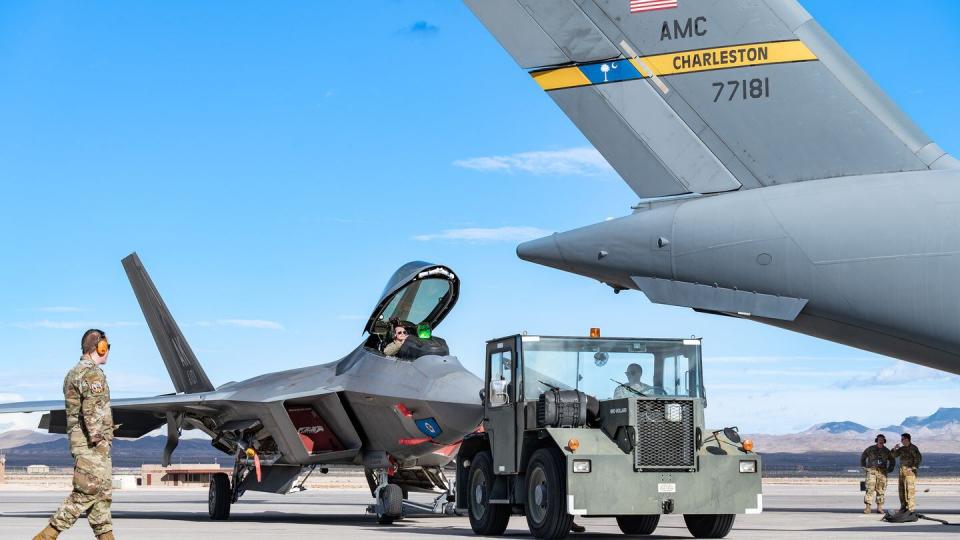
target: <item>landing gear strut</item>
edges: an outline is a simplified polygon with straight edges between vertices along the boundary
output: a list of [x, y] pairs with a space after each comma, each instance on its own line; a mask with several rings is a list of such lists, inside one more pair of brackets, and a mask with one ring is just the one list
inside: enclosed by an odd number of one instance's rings
[[402, 490], [400, 486], [388, 482], [389, 477], [386, 469], [378, 468], [369, 471], [372, 476], [376, 486], [373, 494], [376, 502], [368, 510], [376, 514], [380, 524], [391, 524], [396, 520], [402, 518], [403, 500], [404, 499]]

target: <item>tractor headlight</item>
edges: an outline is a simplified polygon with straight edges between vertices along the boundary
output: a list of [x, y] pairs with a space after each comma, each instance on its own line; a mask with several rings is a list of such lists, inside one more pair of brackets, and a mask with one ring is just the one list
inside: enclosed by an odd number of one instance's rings
[[743, 460], [739, 462], [739, 473], [757, 473], [757, 462], [752, 460]]
[[591, 473], [591, 460], [573, 460], [573, 473]]

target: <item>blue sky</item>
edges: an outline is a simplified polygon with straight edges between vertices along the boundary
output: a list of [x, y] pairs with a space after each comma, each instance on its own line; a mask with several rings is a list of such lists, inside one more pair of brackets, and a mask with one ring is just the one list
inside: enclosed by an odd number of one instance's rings
[[[108, 370], [114, 397], [170, 392], [172, 388], [118, 260], [137, 250], [215, 384], [336, 359], [352, 349], [384, 283], [396, 267], [411, 259], [448, 263], [463, 279], [461, 302], [439, 330], [468, 367], [479, 371], [484, 340], [515, 332], [581, 334], [598, 325], [606, 335], [677, 337], [704, 336], [709, 424], [736, 424], [748, 431], [787, 432], [828, 420], [852, 420], [877, 427], [960, 403], [959, 379], [852, 349], [748, 322], [650, 304], [639, 292], [617, 295], [595, 282], [517, 260], [515, 243], [543, 232], [562, 231], [627, 213], [636, 196], [592, 154], [585, 139], [459, 2], [397, 0], [356, 3], [278, 2], [68, 3], [5, 2], [0, 7], [0, 182], [7, 200], [1, 218], [3, 263], [0, 268], [0, 340], [13, 346], [5, 358], [0, 400], [58, 398], [63, 375], [76, 359], [80, 334], [90, 325], [108, 329], [115, 347]], [[952, 2], [858, 4], [820, 0], [803, 2], [819, 21], [944, 149], [960, 154], [956, 89], [960, 83], [960, 4]], [[0, 429], [27, 424], [20, 415], [0, 417]]]

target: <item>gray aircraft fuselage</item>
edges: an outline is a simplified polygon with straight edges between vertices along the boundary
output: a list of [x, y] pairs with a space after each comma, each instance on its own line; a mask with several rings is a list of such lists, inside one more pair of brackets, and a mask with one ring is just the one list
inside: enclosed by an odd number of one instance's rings
[[525, 243], [517, 247], [520, 258], [594, 278], [620, 289], [644, 290], [656, 302], [661, 292], [665, 303], [742, 317], [954, 373], [960, 371], [960, 171], [944, 170], [826, 179], [676, 201], [639, 209], [632, 215]]

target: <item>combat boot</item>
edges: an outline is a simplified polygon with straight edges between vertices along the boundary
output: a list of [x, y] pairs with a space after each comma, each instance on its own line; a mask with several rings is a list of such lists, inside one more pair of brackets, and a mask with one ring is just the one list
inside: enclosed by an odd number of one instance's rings
[[863, 513], [868, 514], [872, 513], [870, 504], [866, 504]]
[[48, 526], [35, 536], [34, 536], [32, 540], [54, 540], [58, 538], [60, 531], [51, 525], [46, 525]]
[[107, 532], [97, 536], [97, 540], [115, 540], [115, 538], [112, 531]]
[[879, 514], [883, 514], [884, 512], [884, 511], [881, 505], [878, 504], [877, 507], [877, 513]]

